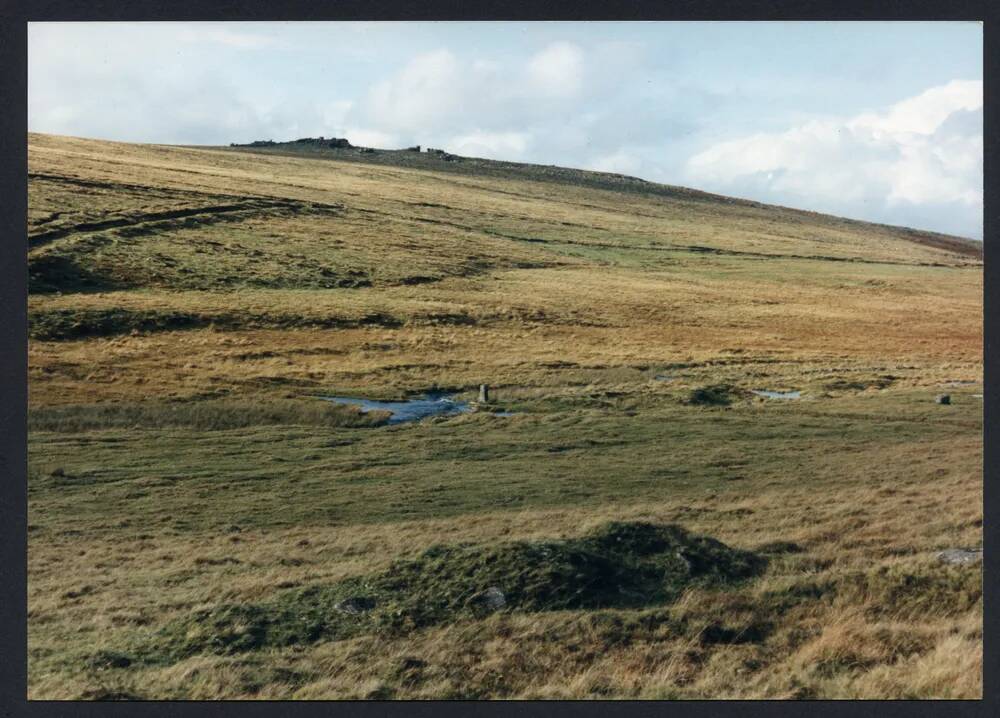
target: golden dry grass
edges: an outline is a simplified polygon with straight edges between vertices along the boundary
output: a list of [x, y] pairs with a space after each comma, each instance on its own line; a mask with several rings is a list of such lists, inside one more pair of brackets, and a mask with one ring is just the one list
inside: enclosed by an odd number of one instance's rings
[[[967, 698], [982, 695], [982, 606], [978, 568], [946, 568], [933, 557], [942, 548], [981, 545], [982, 503], [982, 335], [982, 264], [974, 258], [914, 242], [908, 233], [776, 208], [627, 194], [578, 186], [216, 150], [132, 145], [30, 135], [30, 235], [63, 228], [66, 235], [31, 246], [28, 262], [39, 279], [31, 296], [30, 407], [216, 400], [310, 402], [313, 394], [396, 396], [441, 385], [466, 393], [485, 380], [517, 415], [503, 421], [479, 414], [383, 429], [294, 425], [213, 431], [133, 427], [31, 434], [29, 488], [29, 693], [32, 698], [135, 696], [158, 698]], [[87, 663], [95, 648], [129, 646], [200, 607], [263, 600], [289, 587], [321, 584], [379, 569], [434, 544], [573, 536], [608, 519], [674, 522], [744, 549], [784, 540], [803, 550], [774, 558], [764, 577], [731, 591], [695, 590], [662, 611], [503, 613], [393, 636], [375, 635], [229, 656], [196, 655], [174, 664], [105, 669]], [[691, 389], [718, 384], [805, 391], [798, 403], [744, 399], [725, 409], [685, 406]], [[300, 203], [278, 208], [246, 204], [223, 220], [211, 213], [152, 220], [150, 214], [237, 202], [260, 197]], [[707, 642], [706, 626], [745, 627], [773, 623], [754, 641]], [[72, 229], [118, 217], [130, 226]], [[941, 391], [953, 394], [951, 407], [933, 404]]]

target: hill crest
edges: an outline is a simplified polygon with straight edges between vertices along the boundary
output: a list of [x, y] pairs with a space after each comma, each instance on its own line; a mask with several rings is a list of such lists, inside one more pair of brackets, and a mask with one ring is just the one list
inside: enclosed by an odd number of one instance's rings
[[834, 220], [863, 228], [868, 226], [886, 228], [905, 233], [910, 241], [979, 259], [983, 257], [982, 243], [969, 238], [899, 225], [891, 225], [723, 195], [693, 188], [654, 182], [630, 175], [577, 168], [465, 156], [452, 153], [445, 150], [418, 145], [400, 149], [385, 149], [354, 145], [347, 138], [321, 137], [284, 141], [258, 140], [247, 143], [230, 143], [229, 150], [337, 160], [453, 173], [566, 184], [620, 192], [637, 193], [669, 198], [717, 203], [761, 209], [771, 209]]

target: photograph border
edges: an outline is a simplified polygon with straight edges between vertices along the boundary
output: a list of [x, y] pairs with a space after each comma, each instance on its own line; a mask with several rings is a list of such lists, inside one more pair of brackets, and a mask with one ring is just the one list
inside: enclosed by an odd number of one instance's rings
[[[0, 508], [2, 558], [0, 569], [0, 716], [131, 714], [183, 716], [230, 714], [243, 716], [304, 714], [357, 716], [539, 715], [647, 716], [671, 714], [714, 716], [839, 715], [919, 716], [930, 715], [983, 716], [1000, 715], [1000, 648], [997, 604], [1000, 587], [997, 469], [1000, 465], [1000, 435], [992, 421], [998, 409], [992, 369], [997, 357], [996, 315], [1000, 310], [1000, 278], [985, 237], [995, 235], [999, 205], [995, 180], [1000, 129], [995, 102], [1000, 64], [996, 55], [998, 11], [989, 2], [953, 1], [872, 3], [855, 0], [799, 2], [721, 0], [717, 2], [565, 2], [468, 2], [432, 0], [418, 3], [390, 0], [377, 5], [359, 0], [318, 4], [304, 0], [154, 1], [80, 3], [69, 0], [20, 1], [0, 7], [0, 97], [6, 98], [7, 110], [0, 118], [0, 149], [2, 153], [0, 220], [4, 241], [0, 250], [0, 392], [0, 474], [5, 482]], [[963, 20], [984, 22], [984, 357], [984, 690], [982, 701], [781, 701], [419, 701], [333, 701], [189, 702], [147, 701], [123, 704], [27, 700], [27, 532], [27, 282], [26, 259], [27, 177], [27, 22], [98, 21], [296, 20], [512, 20]]]

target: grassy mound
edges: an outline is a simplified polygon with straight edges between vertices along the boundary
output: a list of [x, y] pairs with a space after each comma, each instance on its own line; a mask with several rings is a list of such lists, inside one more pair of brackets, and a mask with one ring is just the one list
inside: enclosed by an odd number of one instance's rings
[[711, 538], [693, 535], [678, 526], [641, 523], [610, 523], [583, 537], [563, 541], [511, 542], [488, 546], [464, 544], [432, 547], [414, 559], [398, 561], [381, 573], [284, 593], [272, 603], [252, 605], [224, 605], [200, 611], [165, 627], [145, 653], [148, 660], [175, 660], [197, 653], [235, 653], [263, 648], [337, 639], [374, 631], [406, 631], [463, 618], [480, 617], [496, 611], [545, 611], [565, 609], [636, 608], [669, 603], [692, 585], [723, 585], [751, 578], [762, 571], [767, 561], [756, 554], [735, 549]]

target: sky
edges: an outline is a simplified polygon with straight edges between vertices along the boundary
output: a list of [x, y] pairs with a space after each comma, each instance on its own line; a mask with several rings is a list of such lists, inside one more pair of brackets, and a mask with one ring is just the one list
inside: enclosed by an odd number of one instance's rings
[[463, 155], [601, 170], [775, 204], [983, 239], [983, 162], [982, 24], [971, 22], [426, 22], [414, 23], [227, 22], [221, 23], [29, 23], [29, 131], [136, 142], [213, 145], [317, 136], [347, 138], [354, 144], [391, 149], [419, 144]]

